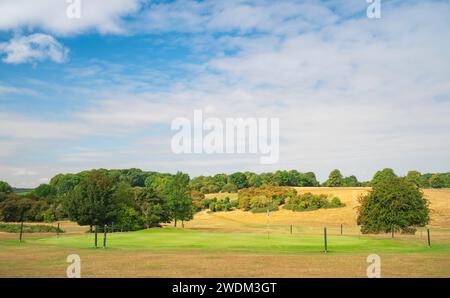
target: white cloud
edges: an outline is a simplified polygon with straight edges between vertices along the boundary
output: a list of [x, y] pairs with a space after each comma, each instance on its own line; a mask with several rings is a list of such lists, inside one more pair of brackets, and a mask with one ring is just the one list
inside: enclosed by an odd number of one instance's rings
[[[88, 105], [75, 111], [66, 120], [50, 121], [26, 118], [4, 113], [0, 115], [0, 136], [28, 139], [64, 139], [70, 136], [74, 141], [93, 135], [92, 152], [61, 153], [62, 158], [50, 170], [37, 166], [30, 169], [48, 178], [59, 171], [77, 171], [63, 162], [76, 163], [81, 170], [95, 166], [114, 167], [136, 166], [148, 169], [176, 170], [182, 168], [193, 175], [238, 170], [264, 171], [285, 168], [315, 171], [323, 181], [332, 168], [341, 168], [346, 175], [355, 174], [362, 179], [369, 179], [378, 168], [389, 166], [402, 173], [415, 168], [422, 171], [448, 171], [450, 160], [449, 117], [450, 103], [445, 95], [450, 93], [450, 40], [448, 30], [450, 26], [450, 6], [442, 2], [421, 3], [416, 2], [397, 7], [384, 6], [381, 20], [370, 20], [363, 16], [348, 20], [338, 19], [326, 8], [320, 9], [315, 6], [307, 10], [296, 10], [297, 6], [281, 9], [288, 2], [259, 1], [265, 9], [248, 7], [244, 2], [200, 2], [189, 6], [180, 0], [168, 4], [152, 5], [146, 30], [192, 32], [236, 31], [243, 33], [257, 28], [263, 36], [223, 35], [217, 39], [208, 34], [198, 36], [206, 42], [200, 46], [215, 50], [216, 55], [205, 63], [192, 65], [192, 74], [185, 79], [167, 74], [168, 80], [155, 82], [149, 73], [136, 73], [137, 67], [130, 67], [134, 72], [128, 75], [112, 68], [86, 68], [78, 75], [85, 75], [93, 86], [90, 91], [83, 89], [83, 97], [91, 99]], [[204, 156], [172, 156], [168, 150], [171, 133], [167, 128], [174, 117], [192, 117], [193, 109], [209, 107], [204, 117], [279, 117], [282, 128], [280, 164], [270, 167], [264, 167], [233, 155], [219, 156], [213, 161]], [[119, 143], [130, 149], [138, 148], [138, 153], [119, 155], [105, 146], [96, 147], [96, 141]], [[93, 83], [102, 73], [113, 79], [99, 88]], [[284, 17], [296, 12], [313, 16], [309, 19]], [[357, 4], [351, 12], [338, 12], [349, 15], [362, 9]], [[236, 50], [231, 56], [223, 54], [224, 48]], [[159, 125], [160, 131], [141, 130]], [[125, 139], [120, 141], [108, 139], [111, 135]], [[162, 86], [165, 91], [152, 91]], [[280, 32], [287, 35], [280, 39]]]
[[208, 0], [199, 2], [178, 0], [172, 2], [151, 4], [143, 13], [138, 16], [133, 28], [139, 30], [144, 29], [155, 32], [229, 32], [248, 33], [252, 31], [281, 34], [294, 34], [317, 28], [324, 25], [333, 23], [340, 18], [328, 7], [320, 3], [312, 1], [270, 1], [266, 0], [258, 1], [237, 0], [221, 1]]
[[2, 60], [6, 63], [16, 64], [48, 60], [58, 63], [63, 63], [67, 58], [69, 50], [62, 45], [51, 36], [49, 35], [36, 33], [28, 36], [20, 36], [12, 38], [8, 43], [0, 43], [0, 53], [3, 52], [5, 56]]
[[71, 4], [64, 0], [2, 0], [0, 3], [0, 30], [10, 31], [20, 28], [28, 30], [37, 30], [44, 31], [59, 35], [66, 35], [83, 33], [89, 30], [93, 30], [104, 34], [108, 33], [121, 34], [126, 32], [121, 18], [139, 10], [141, 0], [81, 0], [81, 18], [69, 18], [67, 12], [68, 8]]

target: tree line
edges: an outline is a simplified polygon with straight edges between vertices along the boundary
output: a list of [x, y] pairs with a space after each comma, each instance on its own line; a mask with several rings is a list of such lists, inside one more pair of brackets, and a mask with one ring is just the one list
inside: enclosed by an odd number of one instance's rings
[[[113, 226], [125, 230], [134, 230], [159, 226], [163, 223], [174, 222], [175, 225], [190, 220], [195, 212], [206, 209], [214, 211], [226, 211], [238, 207], [244, 210], [264, 210], [270, 205], [275, 210], [285, 198], [281, 186], [320, 186], [335, 187], [374, 186], [387, 179], [400, 178], [419, 188], [435, 188], [450, 187], [450, 173], [434, 174], [422, 174], [416, 171], [411, 171], [404, 177], [398, 177], [392, 169], [384, 169], [376, 173], [370, 182], [359, 182], [355, 176], [344, 177], [339, 170], [333, 170], [326, 181], [321, 184], [317, 180], [315, 174], [311, 172], [303, 173], [296, 170], [257, 174], [250, 172], [238, 172], [231, 174], [218, 174], [214, 176], [200, 176], [192, 179], [186, 174], [181, 173], [173, 174], [143, 171], [139, 169], [111, 170], [100, 169], [71, 174], [59, 174], [52, 178], [49, 184], [43, 184], [29, 192], [24, 194], [16, 194], [8, 183], [0, 181], [0, 221], [13, 222], [23, 221], [50, 222], [65, 219], [70, 219], [82, 225], [104, 225]], [[292, 210], [308, 210], [317, 206], [327, 206], [325, 201], [318, 198], [306, 198], [291, 200]], [[231, 193], [240, 191], [240, 201], [205, 199], [204, 194], [222, 192]], [[282, 198], [280, 202], [273, 200], [272, 192]], [[269, 191], [270, 200], [266, 202], [264, 198]], [[245, 195], [253, 192], [257, 195], [251, 197]], [[337, 201], [329, 206], [340, 206]]]

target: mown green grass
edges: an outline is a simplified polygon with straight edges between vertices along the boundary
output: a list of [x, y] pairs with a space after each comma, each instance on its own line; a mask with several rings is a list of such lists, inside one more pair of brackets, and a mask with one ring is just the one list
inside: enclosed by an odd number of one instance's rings
[[[166, 250], [174, 251], [195, 250], [207, 252], [240, 253], [297, 254], [323, 253], [324, 247], [324, 240], [322, 235], [305, 235], [273, 234], [253, 233], [230, 233], [175, 229], [153, 229], [135, 232], [107, 234], [108, 250], [117, 251], [151, 250], [156, 252]], [[385, 239], [368, 236], [347, 236], [329, 235], [328, 240], [328, 249], [331, 254], [386, 253], [450, 253], [450, 242], [434, 243], [430, 249], [425, 240], [411, 239]], [[0, 241], [0, 247], [9, 247], [18, 245], [27, 246], [48, 246], [78, 249], [93, 249], [94, 236], [88, 234], [74, 236], [64, 235], [59, 238], [53, 237], [29, 238], [23, 244], [13, 240], [6, 240]], [[102, 246], [103, 235], [99, 233], [98, 242], [99, 246]]]

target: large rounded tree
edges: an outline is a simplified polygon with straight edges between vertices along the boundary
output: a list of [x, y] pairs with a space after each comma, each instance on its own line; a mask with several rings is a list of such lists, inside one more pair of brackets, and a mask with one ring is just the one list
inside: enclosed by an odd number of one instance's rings
[[379, 181], [368, 194], [360, 198], [360, 205], [358, 208], [358, 225], [361, 225], [361, 229], [362, 233], [371, 233], [390, 232], [392, 229], [406, 233], [415, 233], [415, 227], [424, 226], [429, 223], [429, 213], [428, 202], [424, 197], [422, 191], [415, 185], [404, 178], [394, 177], [390, 177]]
[[12, 188], [7, 182], [1, 181], [0, 182], [0, 192], [3, 192], [8, 193], [12, 192]]

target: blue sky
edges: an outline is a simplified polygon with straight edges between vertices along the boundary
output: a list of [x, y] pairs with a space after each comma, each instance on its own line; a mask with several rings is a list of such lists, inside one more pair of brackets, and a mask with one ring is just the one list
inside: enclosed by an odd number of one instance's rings
[[[368, 19], [366, 13], [368, 4], [365, 0], [327, 1], [263, 0], [189, 1], [111, 0], [81, 0], [80, 19], [67, 18], [68, 3], [64, 0], [5, 0], [0, 2], [0, 179], [19, 187], [45, 183], [55, 174], [94, 168], [137, 168], [168, 172], [180, 170], [196, 175], [249, 170], [258, 172], [291, 169], [316, 172], [322, 181], [333, 168], [340, 168], [345, 175], [355, 174], [361, 179], [370, 179], [375, 171], [384, 167], [392, 167], [401, 175], [414, 168], [423, 172], [442, 172], [450, 170], [450, 10], [449, 1], [381, 1], [382, 19]], [[192, 117], [194, 109], [201, 109], [209, 117], [276, 117], [280, 119], [281, 157], [276, 165], [260, 165], [258, 155], [175, 155], [170, 150], [171, 122], [175, 117]]]

